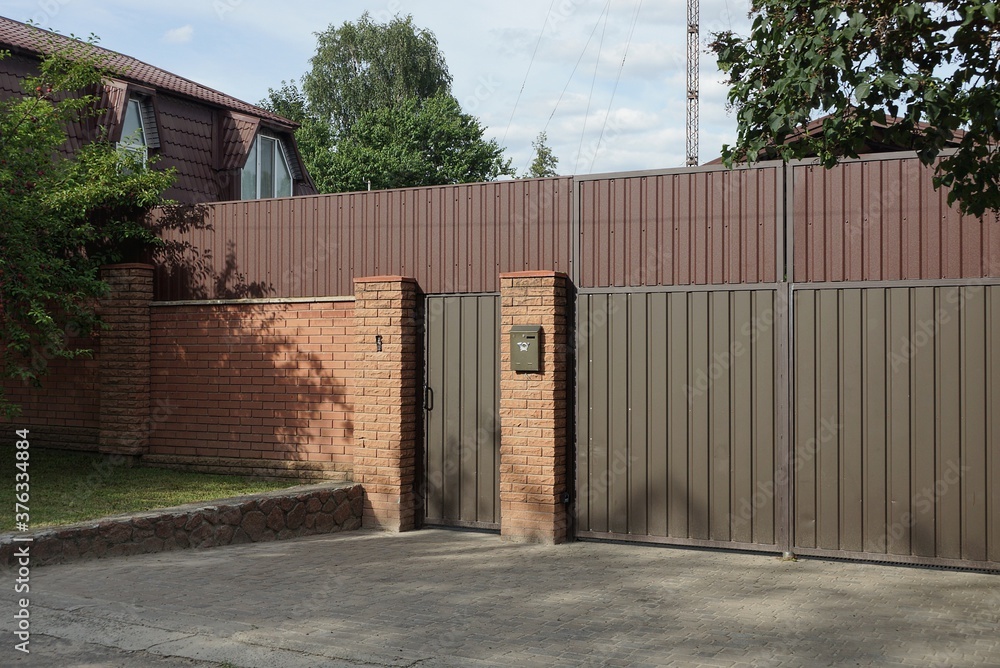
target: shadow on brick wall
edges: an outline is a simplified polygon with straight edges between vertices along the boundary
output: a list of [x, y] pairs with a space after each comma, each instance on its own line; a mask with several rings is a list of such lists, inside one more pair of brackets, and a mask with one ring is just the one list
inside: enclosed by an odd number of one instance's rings
[[297, 471], [349, 472], [352, 467], [352, 372], [349, 364], [353, 341], [353, 303], [349, 302], [276, 303], [250, 303], [166, 305], [152, 308], [151, 374], [153, 403], [170, 406], [171, 413], [150, 436], [150, 455], [184, 458], [240, 459], [244, 462], [217, 462], [218, 467], [271, 476], [292, 462], [311, 462], [315, 467], [290, 466]]

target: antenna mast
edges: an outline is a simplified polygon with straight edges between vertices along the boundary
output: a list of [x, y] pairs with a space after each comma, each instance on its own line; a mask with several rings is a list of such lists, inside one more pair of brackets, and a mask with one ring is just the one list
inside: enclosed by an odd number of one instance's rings
[[687, 37], [687, 110], [686, 141], [687, 147], [686, 166], [697, 166], [699, 162], [698, 155], [699, 99], [699, 50], [700, 34], [699, 23], [700, 19], [699, 0], [688, 0], [687, 7], [688, 30]]

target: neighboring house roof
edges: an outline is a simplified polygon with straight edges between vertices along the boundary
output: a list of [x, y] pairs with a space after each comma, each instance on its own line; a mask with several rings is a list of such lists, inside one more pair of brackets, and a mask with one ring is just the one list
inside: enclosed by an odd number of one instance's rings
[[[885, 123], [873, 123], [874, 131], [870, 137], [866, 139], [864, 146], [858, 151], [859, 155], [875, 153], [887, 153], [913, 150], [913, 145], [902, 145], [897, 142], [893, 142], [886, 138], [883, 131], [895, 124], [903, 122], [903, 119], [888, 117]], [[826, 115], [811, 121], [788, 135], [782, 143], [790, 144], [800, 141], [807, 137], [813, 138], [821, 136], [824, 121], [831, 115]], [[948, 143], [949, 146], [958, 146], [964, 136], [965, 132], [957, 131]], [[915, 129], [916, 133], [924, 132], [930, 128], [930, 124], [918, 123]], [[757, 159], [764, 159], [772, 155], [769, 151], [774, 150], [765, 148], [760, 153]], [[704, 164], [710, 165], [723, 163], [721, 157]]]
[[[87, 46], [99, 55], [115, 76], [124, 80], [144, 85], [238, 112], [258, 117], [282, 128], [295, 129], [298, 124], [261, 108], [129, 56], [97, 46]], [[51, 50], [51, 46], [59, 47], [83, 45], [87, 43], [0, 16], [0, 44], [14, 52], [21, 51], [37, 56], [43, 55]]]
[[293, 135], [297, 123], [261, 108], [128, 56], [6, 18], [0, 16], [0, 48], [11, 51], [12, 56], [0, 60], [0, 100], [23, 94], [20, 80], [37, 73], [38, 62], [48, 53], [70, 47], [89, 50], [111, 72], [98, 94], [99, 107], [107, 111], [97, 116], [84, 118], [67, 128], [68, 141], [63, 150], [69, 153], [106, 132], [107, 140], [119, 142], [129, 98], [142, 99], [145, 130], [153, 129], [153, 137], [146, 136], [147, 146], [159, 156], [159, 166], [177, 170], [175, 185], [165, 193], [166, 197], [188, 205], [240, 198], [240, 173], [259, 133], [271, 135], [280, 141], [293, 176], [293, 195], [315, 194], [316, 189], [305, 169]]

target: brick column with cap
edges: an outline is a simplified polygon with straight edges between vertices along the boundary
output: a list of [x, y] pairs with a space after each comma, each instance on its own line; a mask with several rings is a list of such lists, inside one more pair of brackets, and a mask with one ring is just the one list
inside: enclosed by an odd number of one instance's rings
[[153, 295], [153, 266], [145, 264], [119, 264], [102, 267], [102, 277], [110, 286], [110, 295], [101, 301], [100, 314], [108, 329], [101, 332], [99, 360], [100, 380], [100, 416], [99, 449], [100, 453], [138, 458], [148, 451], [150, 420], [150, 305]]
[[397, 276], [379, 276], [354, 279], [356, 340], [354, 416], [354, 481], [364, 486], [365, 492], [364, 526], [406, 532], [417, 527], [416, 471], [420, 434], [422, 371], [422, 340], [419, 313], [419, 288], [413, 279]]
[[[503, 539], [520, 542], [560, 543], [568, 538], [568, 508], [562, 497], [567, 490], [570, 387], [569, 328], [569, 283], [566, 274], [554, 272], [518, 272], [501, 274], [501, 399], [500, 403], [501, 441], [500, 495], [501, 503], [501, 535]], [[541, 363], [539, 372], [512, 371], [510, 367], [510, 330], [517, 325], [541, 325]]]

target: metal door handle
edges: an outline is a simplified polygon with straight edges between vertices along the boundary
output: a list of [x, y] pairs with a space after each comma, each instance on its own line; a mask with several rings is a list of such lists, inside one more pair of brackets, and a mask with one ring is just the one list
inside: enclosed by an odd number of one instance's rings
[[434, 394], [432, 388], [429, 386], [425, 386], [425, 403], [424, 407], [426, 411], [431, 411], [433, 408], [433, 404]]

